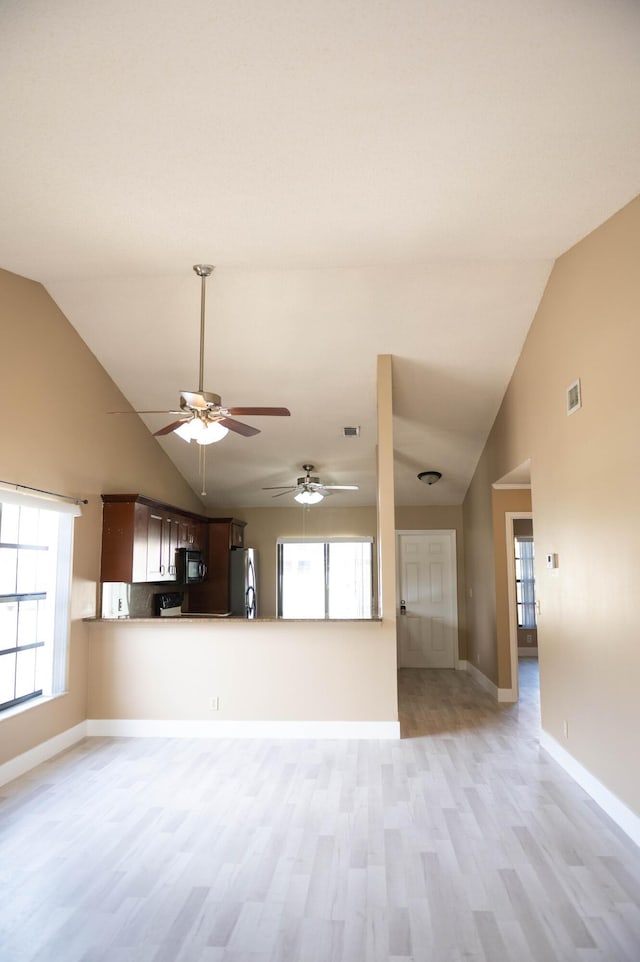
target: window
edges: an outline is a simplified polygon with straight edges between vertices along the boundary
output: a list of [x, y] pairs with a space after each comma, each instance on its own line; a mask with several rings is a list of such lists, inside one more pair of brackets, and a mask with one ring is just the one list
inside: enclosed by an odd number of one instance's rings
[[318, 619], [363, 619], [372, 617], [372, 539], [337, 539], [320, 540], [312, 539], [298, 540], [280, 539], [278, 543], [278, 616], [283, 618]]
[[66, 653], [68, 633], [73, 516], [79, 514], [78, 507], [0, 490], [0, 711], [42, 695], [56, 694], [64, 690], [66, 681]]
[[515, 541], [516, 598], [517, 607], [518, 627], [523, 628], [536, 628], [535, 591], [534, 562], [534, 543], [532, 537], [516, 536]]

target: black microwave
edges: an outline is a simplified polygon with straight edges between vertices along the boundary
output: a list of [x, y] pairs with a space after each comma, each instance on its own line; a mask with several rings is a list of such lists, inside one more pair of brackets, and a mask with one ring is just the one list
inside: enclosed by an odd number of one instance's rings
[[181, 584], [185, 584], [200, 583], [206, 579], [207, 568], [203, 561], [201, 551], [187, 548], [178, 548], [176, 554], [176, 581]]

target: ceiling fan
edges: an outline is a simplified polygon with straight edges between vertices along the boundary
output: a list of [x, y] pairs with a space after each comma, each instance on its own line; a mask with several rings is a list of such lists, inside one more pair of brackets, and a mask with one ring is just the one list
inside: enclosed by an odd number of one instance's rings
[[338, 485], [321, 483], [318, 476], [312, 476], [310, 472], [314, 470], [314, 464], [305, 464], [301, 466], [305, 472], [305, 477], [298, 477], [295, 485], [265, 487], [261, 490], [280, 490], [279, 494], [273, 495], [274, 499], [288, 493], [295, 492], [294, 499], [305, 506], [319, 503], [326, 496], [337, 490], [359, 490], [359, 485]]
[[235, 419], [233, 415], [246, 416], [290, 416], [290, 411], [284, 407], [223, 407], [219, 394], [203, 391], [205, 316], [205, 292], [206, 280], [212, 273], [215, 267], [205, 264], [194, 265], [193, 270], [201, 279], [200, 353], [199, 358], [199, 385], [197, 391], [181, 391], [179, 403], [180, 410], [172, 411], [149, 410], [130, 412], [111, 412], [116, 413], [156, 414], [160, 413], [182, 415], [178, 420], [172, 422], [154, 433], [156, 437], [174, 433], [188, 442], [194, 440], [202, 446], [221, 440], [230, 430], [247, 438], [260, 433], [258, 429]]

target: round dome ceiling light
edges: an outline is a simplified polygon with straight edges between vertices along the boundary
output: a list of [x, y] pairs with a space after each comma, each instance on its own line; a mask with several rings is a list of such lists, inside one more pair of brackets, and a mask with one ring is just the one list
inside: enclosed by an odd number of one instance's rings
[[417, 476], [418, 480], [428, 485], [432, 485], [441, 479], [442, 473], [438, 471], [432, 470], [420, 472]]

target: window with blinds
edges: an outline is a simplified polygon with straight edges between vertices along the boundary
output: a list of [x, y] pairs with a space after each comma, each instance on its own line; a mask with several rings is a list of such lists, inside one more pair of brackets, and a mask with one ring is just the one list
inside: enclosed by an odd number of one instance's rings
[[372, 539], [337, 539], [279, 539], [278, 544], [278, 616], [283, 618], [318, 619], [364, 619], [372, 617], [373, 592]]
[[73, 514], [78, 510], [64, 505], [59, 511], [56, 503], [0, 491], [0, 712], [42, 695], [50, 695], [64, 690], [68, 628]]
[[536, 628], [535, 590], [534, 559], [534, 542], [532, 537], [515, 536], [516, 601], [517, 609], [518, 627], [525, 628]]

